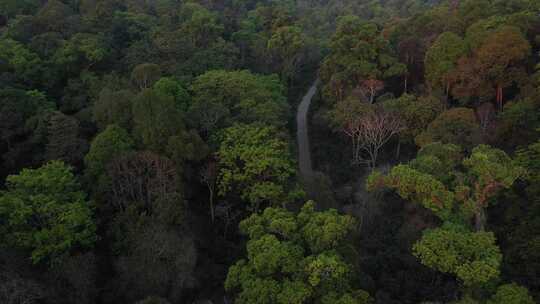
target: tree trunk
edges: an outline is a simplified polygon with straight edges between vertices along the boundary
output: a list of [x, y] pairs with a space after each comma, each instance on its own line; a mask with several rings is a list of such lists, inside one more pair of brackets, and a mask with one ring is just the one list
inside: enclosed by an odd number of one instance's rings
[[478, 231], [484, 231], [486, 222], [486, 215], [485, 210], [484, 208], [480, 208], [479, 210], [475, 212], [475, 218], [474, 216], [475, 224], [475, 230]]
[[401, 142], [398, 138], [398, 142], [396, 152], [396, 156], [395, 156], [397, 160], [399, 160], [401, 147]]
[[406, 74], [404, 81], [404, 94], [407, 94], [408, 90], [408, 77]]
[[497, 88], [496, 100], [500, 111], [502, 112], [503, 110], [503, 89], [501, 85], [498, 85]]
[[211, 220], [213, 224], [215, 220], [215, 214], [213, 198], [214, 194], [213, 188], [212, 190], [210, 186], [209, 188], [209, 192], [210, 194], [209, 196], [210, 206]]

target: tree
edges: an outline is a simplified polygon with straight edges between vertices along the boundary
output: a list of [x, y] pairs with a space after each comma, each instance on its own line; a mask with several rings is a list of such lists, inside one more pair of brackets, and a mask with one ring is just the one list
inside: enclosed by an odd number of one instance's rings
[[459, 58], [466, 54], [466, 46], [465, 42], [462, 38], [451, 32], [446, 32], [441, 34], [426, 53], [425, 61], [426, 77], [432, 87], [445, 89], [447, 97], [450, 92], [451, 84], [451, 79], [450, 74], [455, 68]]
[[161, 70], [159, 66], [155, 64], [151, 63], [144, 63], [136, 66], [133, 70], [131, 76], [132, 81], [137, 87], [140, 91], [150, 88], [160, 79], [161, 75]]
[[9, 67], [11, 71], [15, 72], [16, 77], [26, 81], [36, 81], [41, 79], [37, 76], [40, 72], [39, 67], [43, 65], [38, 55], [28, 49], [22, 44], [14, 40], [8, 38], [0, 39], [0, 60]]
[[384, 89], [384, 84], [382, 81], [375, 79], [368, 79], [361, 82], [360, 89], [364, 96], [369, 96], [368, 100], [370, 104], [374, 104], [373, 103], [378, 92]]
[[298, 214], [279, 208], [268, 208], [261, 214], [255, 214], [240, 223], [241, 233], [250, 237], [247, 246], [247, 259], [243, 259], [230, 267], [225, 284], [226, 290], [237, 293], [236, 302], [245, 304], [258, 303], [359, 303], [371, 303], [369, 296], [366, 292], [355, 288], [352, 282], [353, 270], [340, 251], [348, 235], [354, 230], [354, 221], [352, 217], [338, 214], [334, 209], [316, 213], [313, 202], [307, 202]]
[[353, 157], [352, 160], [355, 164], [367, 163], [372, 170], [376, 167], [376, 163], [380, 150], [393, 136], [398, 134], [406, 128], [403, 121], [395, 114], [381, 107], [368, 105], [364, 106], [353, 100], [338, 102], [336, 109], [331, 114], [335, 124], [352, 140]]
[[189, 38], [192, 44], [199, 48], [203, 48], [207, 47], [220, 36], [223, 30], [223, 25], [219, 24], [216, 15], [201, 5], [196, 3], [188, 3], [183, 5], [182, 13], [181, 14], [186, 20], [182, 25], [181, 31]]
[[321, 80], [325, 85], [325, 90], [331, 94], [334, 99], [339, 101], [345, 99], [351, 90], [358, 86], [365, 80], [379, 80], [406, 74], [406, 65], [399, 63], [389, 47], [389, 42], [380, 34], [379, 30], [375, 24], [363, 22], [359, 17], [350, 15], [341, 17], [338, 21], [337, 29], [333, 36], [330, 44], [331, 52], [323, 61], [320, 71]]
[[[7, 88], [0, 91], [0, 151], [5, 169], [11, 169], [15, 168], [17, 164], [29, 162], [23, 159], [26, 155], [25, 150], [36, 147], [32, 143], [43, 143], [36, 134], [31, 133], [41, 121], [46, 120], [50, 111], [54, 109], [53, 103], [48, 101], [46, 97], [42, 92], [36, 91], [28, 91]], [[43, 155], [36, 155], [36, 160]]]
[[181, 219], [183, 211], [183, 199], [179, 187], [180, 186], [175, 164], [169, 159], [150, 152], [132, 152], [117, 158], [108, 165], [107, 169], [107, 173], [112, 183], [112, 201], [115, 205], [116, 210], [121, 211], [125, 211], [132, 207], [140, 213], [155, 217], [163, 223], [176, 223]]
[[86, 199], [86, 194], [80, 190], [80, 186], [72, 172], [70, 167], [58, 161], [53, 161], [37, 169], [24, 169], [17, 175], [11, 175], [6, 180], [6, 190], [0, 193], [0, 216], [5, 220], [0, 223], [0, 236], [6, 244], [29, 250], [34, 263], [45, 262], [54, 263], [63, 256], [77, 249], [87, 249], [92, 247], [97, 239], [95, 225], [92, 218], [92, 209], [90, 204]]
[[[494, 96], [499, 109], [503, 109], [504, 94], [503, 90], [515, 83], [521, 83], [526, 74], [520, 64], [529, 56], [531, 48], [529, 43], [518, 28], [509, 26], [499, 26], [496, 29], [481, 33], [481, 37], [485, 37], [473, 50], [472, 55], [463, 57], [458, 61], [458, 66], [451, 77], [455, 83], [453, 90], [453, 94], [458, 97], [480, 97], [484, 99], [490, 99]], [[474, 32], [468, 32], [468, 36], [475, 34]], [[473, 36], [472, 40], [476, 40]]]
[[189, 93], [180, 82], [172, 78], [168, 77], [163, 77], [154, 84], [153, 89], [159, 94], [173, 97], [178, 108], [179, 109], [184, 112], [187, 112], [191, 104], [191, 97]]
[[474, 291], [498, 278], [502, 259], [501, 250], [496, 246], [494, 233], [484, 231], [485, 221], [485, 209], [496, 202], [495, 198], [502, 190], [511, 187], [523, 171], [505, 152], [483, 145], [476, 147], [468, 158], [463, 158], [460, 147], [449, 144], [433, 143], [421, 149], [416, 159], [407, 164], [395, 166], [387, 176], [377, 173], [372, 173], [368, 180], [367, 186], [370, 191], [385, 188], [393, 190], [403, 199], [421, 204], [441, 219], [443, 223], [441, 227], [426, 230], [421, 238], [413, 247], [413, 253], [425, 265], [445, 273], [455, 274], [464, 286], [465, 297], [461, 303], [475, 303], [477, 295]]
[[109, 165], [115, 158], [119, 157], [128, 152], [133, 150], [134, 144], [127, 131], [116, 125], [109, 125], [104, 131], [100, 133], [92, 140], [89, 151], [85, 157], [84, 160], [86, 168], [85, 173], [91, 181], [97, 181], [100, 188], [105, 187], [108, 181], [103, 180], [106, 176], [106, 170]]
[[109, 54], [109, 47], [106, 45], [105, 38], [99, 35], [84, 33], [77, 33], [68, 40], [54, 55], [55, 63], [59, 66], [73, 73], [78, 73], [80, 69], [87, 69], [100, 62], [104, 61]]
[[61, 33], [69, 27], [68, 18], [74, 14], [73, 10], [69, 6], [58, 0], [50, 0], [45, 3], [39, 10], [35, 16], [37, 22], [42, 32], [59, 32]]
[[512, 304], [534, 304], [535, 302], [533, 298], [529, 294], [527, 289], [516, 284], [512, 283], [513, 284], [507, 284], [499, 286], [494, 296], [486, 303], [491, 304], [501, 304], [505, 303]]
[[429, 209], [444, 221], [451, 221], [459, 223], [470, 223], [478, 231], [483, 230], [486, 222], [485, 211], [491, 201], [501, 190], [511, 187], [518, 178], [523, 175], [523, 169], [517, 165], [504, 151], [484, 145], [480, 145], [473, 149], [469, 157], [463, 159], [460, 148], [454, 145], [434, 143], [421, 149], [417, 158], [406, 165], [396, 165], [386, 177], [376, 173], [372, 174], [368, 180], [368, 189], [387, 188], [395, 190], [399, 196], [406, 200], [417, 202]]
[[214, 202], [216, 190], [217, 173], [217, 163], [213, 160], [209, 160], [200, 171], [200, 181], [207, 187], [209, 194], [209, 206], [212, 224], [215, 220], [215, 211]]
[[[198, 77], [192, 84], [191, 91], [194, 92], [193, 101], [193, 107], [197, 107], [199, 103], [216, 104], [224, 106], [230, 113], [233, 122], [250, 123], [257, 122], [273, 126], [284, 126], [287, 121], [289, 113], [289, 106], [284, 95], [284, 88], [276, 75], [266, 76], [253, 74], [248, 71], [228, 71], [219, 70], [215, 71], [210, 71]], [[214, 109], [213, 113], [223, 113], [223, 111], [215, 111]]]
[[105, 129], [108, 125], [115, 124], [125, 129], [130, 130], [133, 124], [131, 111], [125, 109], [131, 109], [135, 96], [135, 95], [128, 90], [113, 91], [113, 89], [105, 88], [100, 91], [99, 97], [95, 102], [93, 108], [93, 119], [101, 130]]
[[504, 99], [503, 89], [511, 85], [515, 80], [516, 64], [525, 59], [530, 53], [531, 47], [529, 43], [523, 36], [519, 29], [511, 27], [503, 27], [491, 35], [486, 38], [484, 42], [475, 52], [484, 79], [492, 83], [496, 90], [496, 101], [501, 111], [503, 108], [503, 97]]
[[418, 146], [422, 147], [428, 144], [439, 141], [443, 143], [450, 143], [459, 145], [467, 149], [471, 149], [473, 145], [477, 142], [477, 137], [479, 133], [480, 129], [473, 110], [466, 108], [453, 108], [442, 113], [433, 121], [429, 125], [426, 130], [417, 136], [415, 140]]
[[217, 155], [219, 162], [218, 189], [221, 196], [236, 193], [243, 200], [251, 204], [251, 209], [256, 210], [265, 203], [272, 205], [285, 204], [288, 200], [288, 189], [295, 172], [295, 164], [291, 161], [292, 157], [287, 142], [281, 138], [277, 130], [273, 127], [266, 127], [254, 125], [242, 125], [238, 124], [224, 130], [220, 146]]
[[476, 112], [477, 117], [479, 122], [480, 128], [484, 134], [486, 134], [488, 130], [492, 125], [495, 119], [495, 111], [494, 107], [492, 103], [484, 103], [477, 107]]
[[132, 105], [132, 110], [134, 126], [134, 136], [148, 149], [158, 152], [162, 152], [166, 151], [170, 137], [180, 134], [184, 129], [183, 117], [172, 96], [159, 94], [153, 89], [144, 89], [135, 99]]
[[425, 130], [432, 121], [436, 119], [438, 115], [444, 111], [444, 105], [439, 99], [431, 96], [426, 96], [416, 97], [412, 95], [405, 94], [396, 99], [387, 100], [382, 103], [382, 107], [386, 110], [400, 117], [405, 127], [399, 134], [399, 143], [414, 144], [415, 138]]
[[61, 160], [70, 164], [76, 164], [81, 161], [87, 148], [87, 142], [79, 137], [79, 122], [74, 118], [66, 115], [60, 112], [52, 112], [48, 118], [47, 133], [47, 142], [45, 154], [45, 160]]
[[501, 189], [510, 188], [516, 180], [524, 174], [524, 169], [515, 164], [513, 160], [504, 152], [498, 149], [494, 149], [485, 145], [480, 145], [473, 149], [471, 156], [463, 161], [463, 165], [467, 168], [472, 183], [470, 192], [474, 188], [474, 195], [467, 199], [474, 202], [474, 204], [467, 202], [466, 203], [474, 206], [475, 222], [475, 226], [476, 230], [483, 230], [486, 222], [484, 211], [487, 207], [490, 199]]
[[500, 273], [500, 264], [503, 256], [495, 242], [495, 235], [491, 232], [469, 232], [466, 228], [455, 225], [447, 224], [440, 228], [426, 230], [423, 234], [422, 239], [413, 246], [413, 254], [421, 260], [422, 264], [440, 271], [446, 273], [454, 274], [467, 288], [476, 287], [498, 277]]
[[282, 72], [282, 79], [290, 81], [294, 78], [298, 66], [301, 60], [301, 55], [306, 43], [305, 38], [300, 28], [295, 26], [285, 26], [277, 29], [272, 35], [267, 44], [268, 50], [276, 56], [279, 63], [280, 69]]
[[[193, 286], [195, 279], [195, 267], [197, 263], [197, 252], [193, 240], [177, 227], [169, 226], [142, 215], [137, 216], [129, 215], [132, 219], [124, 224], [128, 230], [122, 232], [118, 236], [127, 246], [120, 254], [114, 265], [117, 273], [117, 293], [131, 302], [143, 298], [151, 294], [168, 299], [173, 303], [178, 303], [184, 295], [185, 289]], [[169, 303], [163, 300], [158, 302], [155, 298], [152, 302], [148, 299], [140, 303]]]

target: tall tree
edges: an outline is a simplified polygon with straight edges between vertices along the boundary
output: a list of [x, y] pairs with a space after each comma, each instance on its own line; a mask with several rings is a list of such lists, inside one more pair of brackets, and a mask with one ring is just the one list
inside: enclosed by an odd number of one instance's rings
[[79, 137], [79, 123], [77, 119], [66, 115], [60, 112], [52, 112], [48, 118], [47, 135], [47, 141], [45, 155], [45, 160], [61, 160], [71, 164], [76, 164], [81, 161], [88, 147], [87, 142]]
[[179, 134], [185, 130], [183, 116], [176, 104], [174, 98], [170, 96], [157, 93], [154, 89], [144, 89], [135, 99], [132, 105], [132, 110], [134, 126], [134, 134], [139, 141], [148, 149], [158, 152], [162, 152], [166, 151], [170, 136], [171, 137]]
[[452, 84], [450, 74], [456, 67], [458, 59], [466, 54], [466, 45], [464, 40], [457, 35], [451, 32], [446, 32], [441, 34], [426, 53], [425, 62], [426, 78], [432, 87], [445, 89], [444, 90], [447, 96], [449, 95]]
[[337, 28], [330, 45], [331, 49], [330, 55], [326, 57], [321, 67], [320, 74], [322, 80], [326, 86], [326, 91], [330, 93], [335, 100], [342, 100], [347, 97], [350, 91], [361, 84], [362, 81], [369, 80], [381, 80], [395, 76], [404, 75], [406, 71], [406, 66], [398, 62], [397, 58], [393, 55], [388, 41], [380, 34], [379, 30], [375, 24], [363, 22], [359, 17], [348, 15], [339, 19]]
[[511, 85], [515, 80], [519, 68], [515, 65], [529, 56], [531, 49], [530, 45], [518, 28], [508, 27], [503, 27], [485, 39], [484, 43], [476, 50], [475, 54], [478, 60], [478, 64], [485, 80], [493, 84], [496, 91], [496, 101], [499, 107], [499, 111], [503, 109], [504, 94], [503, 89]]
[[302, 52], [306, 44], [305, 38], [300, 27], [292, 26], [285, 26], [277, 29], [272, 35], [267, 44], [268, 50], [274, 54], [279, 64], [283, 80], [292, 81], [297, 71], [298, 65], [300, 64], [302, 57]]

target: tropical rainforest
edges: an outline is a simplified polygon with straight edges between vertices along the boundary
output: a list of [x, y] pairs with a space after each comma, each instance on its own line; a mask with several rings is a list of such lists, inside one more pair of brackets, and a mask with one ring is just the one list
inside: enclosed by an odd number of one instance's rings
[[0, 0], [0, 304], [540, 304], [540, 0]]

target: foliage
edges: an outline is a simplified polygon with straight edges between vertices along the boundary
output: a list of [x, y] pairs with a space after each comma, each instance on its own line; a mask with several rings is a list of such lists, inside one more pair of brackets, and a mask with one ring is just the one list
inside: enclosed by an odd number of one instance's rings
[[286, 124], [289, 113], [289, 109], [284, 96], [284, 89], [278, 78], [274, 76], [265, 76], [253, 74], [247, 71], [237, 71], [231, 72], [218, 70], [208, 72], [198, 77], [193, 83], [191, 89], [194, 93], [193, 98], [193, 105], [194, 107], [201, 103], [206, 103], [212, 106], [217, 105], [222, 106], [227, 109], [230, 114], [232, 119], [237, 122], [248, 123], [259, 122], [268, 125], [281, 127]]
[[432, 121], [424, 131], [415, 138], [415, 140], [418, 146], [422, 147], [428, 144], [439, 141], [445, 143], [449, 143], [459, 145], [467, 149], [471, 149], [477, 141], [479, 126], [473, 111], [467, 108], [453, 108], [442, 113], [434, 120]]
[[288, 196], [291, 180], [295, 172], [294, 164], [291, 159], [288, 143], [279, 137], [278, 131], [273, 127], [266, 127], [254, 125], [236, 125], [224, 130], [217, 156], [219, 161], [219, 178], [218, 182], [219, 194], [223, 196], [236, 192], [242, 200], [250, 203], [252, 208], [256, 211], [264, 202], [273, 205], [286, 204], [289, 200]]
[[45, 262], [54, 263], [57, 259], [77, 248], [91, 248], [97, 239], [95, 225], [92, 218], [92, 211], [90, 203], [85, 200], [86, 194], [80, 190], [80, 186], [76, 180], [69, 166], [57, 161], [53, 161], [37, 169], [25, 169], [17, 175], [12, 175], [7, 178], [7, 189], [0, 194], [0, 214], [4, 220], [0, 223], [1, 235], [4, 241], [8, 244], [30, 250], [33, 263]]
[[529, 294], [527, 289], [514, 283], [510, 284], [507, 284], [500, 286], [494, 296], [487, 302], [490, 304], [508, 303], [509, 304], [532, 304], [536, 302], [533, 299]]
[[414, 245], [413, 250], [413, 254], [419, 258], [424, 265], [438, 270], [445, 273], [450, 273], [456, 275], [465, 286], [477, 286], [485, 283], [498, 277], [500, 273], [499, 269], [502, 258], [500, 250], [496, 244], [494, 235], [490, 232], [470, 232], [465, 228], [450, 224], [443, 227], [425, 231], [421, 240]]
[[180, 134], [184, 129], [182, 114], [178, 108], [173, 97], [168, 95], [164, 95], [160, 94], [153, 89], [144, 89], [135, 99], [133, 103], [132, 108], [134, 127], [134, 136], [148, 149], [161, 152], [166, 150], [168, 143], [170, 137]]
[[254, 214], [240, 224], [240, 231], [250, 237], [247, 246], [247, 259], [242, 259], [230, 268], [225, 284], [225, 288], [238, 294], [236, 299], [237, 303], [371, 303], [366, 291], [355, 290], [351, 282], [353, 271], [339, 250], [354, 228], [354, 220], [349, 216], [340, 215], [333, 209], [322, 212], [314, 211], [314, 202], [307, 202], [298, 215], [281, 208], [266, 208], [262, 214]]
[[86, 167], [86, 174], [94, 180], [99, 179], [106, 171], [106, 167], [114, 158], [122, 156], [122, 154], [132, 150], [134, 145], [133, 141], [127, 132], [117, 125], [109, 125], [106, 129], [95, 137], [92, 142], [89, 150], [84, 159]]

